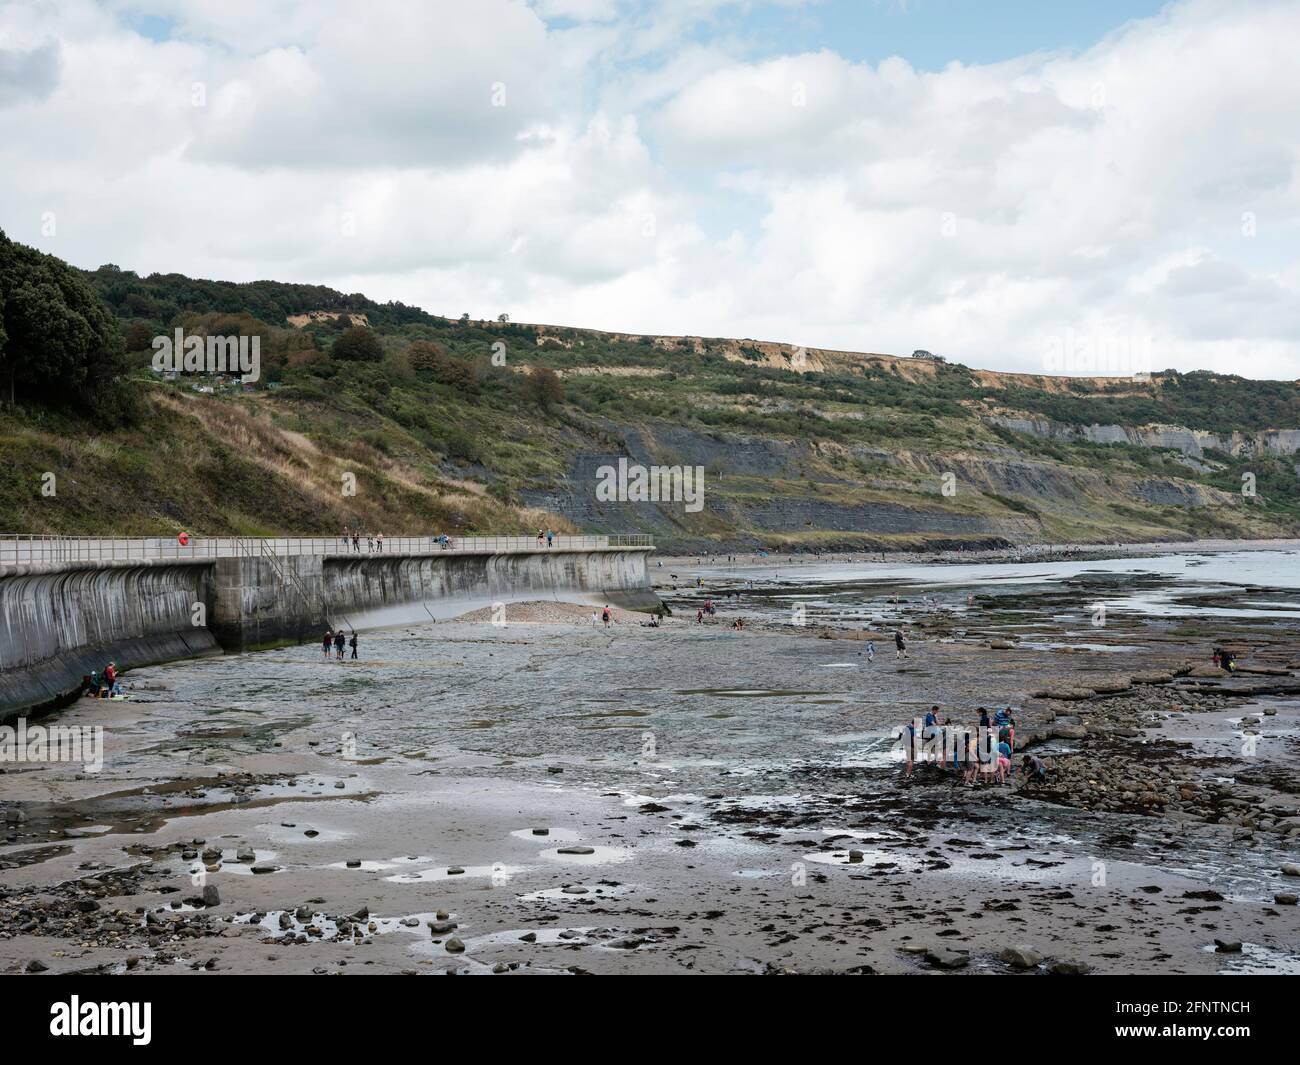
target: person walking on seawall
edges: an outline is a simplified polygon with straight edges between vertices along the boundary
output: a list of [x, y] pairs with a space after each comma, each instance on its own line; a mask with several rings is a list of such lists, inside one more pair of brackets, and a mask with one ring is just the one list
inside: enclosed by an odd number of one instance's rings
[[555, 534], [553, 530], [548, 530], [546, 534], [546, 544], [548, 549], [552, 548]]
[[351, 659], [356, 660], [358, 657], [357, 653], [358, 641], [357, 633], [353, 629], [349, 640], [349, 644], [351, 651]]
[[906, 646], [901, 629], [897, 629], [894, 634], [894, 638], [896, 646], [896, 658], [900, 659], [908, 657]]
[[346, 637], [341, 627], [336, 634], [334, 640], [336, 651], [336, 658], [341, 661], [344, 657], [344, 650]]
[[367, 546], [368, 552], [374, 552], [374, 538], [373, 533], [367, 533]]
[[355, 552], [359, 553], [360, 549], [359, 544], [359, 533], [354, 532], [351, 539], [352, 547]]
[[537, 532], [536, 543], [539, 548], [541, 547], [544, 541], [544, 532], [540, 527]]
[[381, 530], [376, 536], [377, 544], [377, 550], [382, 553], [384, 546], [384, 535]]

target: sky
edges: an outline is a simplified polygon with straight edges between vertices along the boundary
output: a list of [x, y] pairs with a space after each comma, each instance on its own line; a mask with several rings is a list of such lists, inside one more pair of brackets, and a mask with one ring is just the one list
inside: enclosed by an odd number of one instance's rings
[[419, 0], [0, 0], [0, 229], [87, 269], [109, 262], [137, 272], [318, 283], [435, 312], [636, 332], [751, 338], [812, 347], [904, 354], [920, 348], [978, 368], [1072, 374], [1208, 369], [1256, 378], [1300, 378], [1300, 7], [1296, 0], [1094, 0], [1086, 4], [961, 0]]

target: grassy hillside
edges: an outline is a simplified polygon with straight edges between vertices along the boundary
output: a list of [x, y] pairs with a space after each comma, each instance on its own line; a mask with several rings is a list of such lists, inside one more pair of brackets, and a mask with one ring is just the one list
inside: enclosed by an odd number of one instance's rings
[[[1293, 383], [1167, 372], [1143, 381], [999, 375], [929, 360], [796, 349], [757, 341], [691, 337], [643, 337], [570, 328], [450, 319], [317, 286], [199, 281], [174, 275], [143, 278], [106, 266], [83, 275], [116, 317], [126, 341], [129, 385], [140, 409], [128, 426], [108, 428], [109, 419], [29, 404], [0, 408], [0, 529], [28, 532], [336, 532], [345, 524], [398, 533], [520, 531], [539, 526], [652, 532], [668, 547], [879, 546], [1053, 539], [1099, 540], [1290, 534], [1300, 529], [1300, 487], [1294, 454], [1251, 455], [1263, 430], [1300, 428], [1300, 392]], [[190, 333], [257, 335], [262, 348], [262, 380], [250, 388], [199, 376], [165, 382], [149, 369], [151, 337], [179, 327]], [[595, 471], [621, 454], [646, 464], [703, 466], [707, 503], [698, 514], [676, 505], [596, 502]], [[1165, 425], [1222, 434], [1224, 450], [1209, 445], [1193, 457], [1165, 447], [1071, 439], [1074, 427]], [[364, 324], [374, 331], [374, 362], [343, 359], [343, 331]], [[41, 495], [45, 472], [55, 473], [56, 496]], [[1256, 495], [1242, 496], [1242, 474], [1254, 475]], [[346, 474], [356, 475], [356, 495], [343, 494]], [[1034, 434], [1007, 426], [1033, 421]]]

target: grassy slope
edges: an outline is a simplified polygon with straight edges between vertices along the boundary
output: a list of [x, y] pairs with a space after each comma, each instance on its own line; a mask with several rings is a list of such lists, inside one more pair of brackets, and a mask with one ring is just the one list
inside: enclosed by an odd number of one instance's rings
[[[0, 530], [34, 532], [211, 533], [335, 532], [345, 524], [398, 533], [516, 531], [567, 524], [519, 506], [519, 491], [560, 484], [572, 453], [618, 451], [623, 430], [634, 429], [660, 449], [655, 461], [672, 464], [684, 458], [659, 440], [674, 425], [724, 439], [765, 437], [796, 456], [790, 469], [754, 477], [730, 471], [725, 455], [707, 470], [711, 506], [677, 522], [685, 539], [723, 541], [740, 537], [808, 545], [853, 543], [853, 535], [814, 526], [780, 531], [732, 528], [718, 513], [756, 499], [860, 507], [888, 504], [982, 515], [1019, 527], [1026, 538], [1094, 540], [1276, 535], [1300, 528], [1300, 487], [1293, 458], [1246, 462], [1219, 455], [1213, 472], [1196, 472], [1166, 453], [1128, 446], [1073, 445], [1038, 439], [988, 424], [978, 414], [1011, 410], [1074, 424], [1163, 422], [1221, 431], [1300, 427], [1300, 398], [1294, 385], [1196, 375], [1159, 377], [1149, 383], [1036, 379], [886, 357], [809, 352], [816, 373], [792, 373], [786, 348], [746, 341], [631, 337], [572, 329], [456, 322], [341, 295], [335, 305], [360, 310], [382, 329], [386, 355], [384, 364], [337, 364], [309, 348], [327, 348], [333, 335], [327, 322], [296, 333], [280, 318], [266, 330], [269, 345], [304, 341], [309, 353], [269, 359], [279, 390], [211, 397], [157, 382], [143, 368], [134, 375], [145, 399], [145, 419], [128, 430], [100, 434], [91, 420], [41, 411], [0, 411]], [[115, 274], [99, 284], [121, 316], [161, 329], [140, 291], [168, 316], [190, 299], [196, 312], [239, 310], [243, 289], [191, 290], [170, 279], [125, 282]], [[941, 496], [938, 480], [945, 463], [966, 463], [976, 476], [1006, 461], [1092, 478], [1083, 494], [997, 488]], [[404, 352], [415, 339], [434, 339], [466, 367], [477, 362], [474, 388], [444, 383], [412, 370]], [[516, 388], [518, 372], [538, 364], [557, 370], [565, 380], [566, 402], [545, 414], [527, 403]], [[1197, 485], [1215, 505], [1193, 508], [1142, 503], [1134, 486], [1152, 479]], [[258, 282], [257, 313], [274, 318], [281, 290]], [[1260, 496], [1242, 505], [1238, 491], [1242, 471], [1258, 475]], [[486, 358], [498, 338], [507, 345], [509, 369], [492, 370]], [[41, 473], [57, 475], [57, 496], [41, 496]], [[322, 295], [293, 289], [293, 311]], [[863, 542], [916, 542], [916, 536], [858, 537]], [[341, 492], [346, 472], [357, 475], [357, 496]], [[137, 291], [131, 314], [124, 309], [127, 290]]]

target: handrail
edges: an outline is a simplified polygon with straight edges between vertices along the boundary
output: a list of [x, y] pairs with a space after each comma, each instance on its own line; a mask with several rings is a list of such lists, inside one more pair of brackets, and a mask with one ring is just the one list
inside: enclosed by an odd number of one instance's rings
[[273, 556], [307, 555], [364, 557], [397, 554], [437, 555], [444, 553], [524, 553], [560, 550], [653, 549], [653, 538], [647, 534], [570, 535], [556, 536], [549, 542], [542, 536], [508, 536], [450, 537], [446, 545], [440, 542], [437, 534], [427, 536], [357, 537], [356, 542], [342, 537], [189, 537], [183, 545], [177, 537], [90, 537], [24, 534], [0, 534], [0, 565], [50, 562], [156, 560], [176, 559], [189, 560], [257, 554]]

